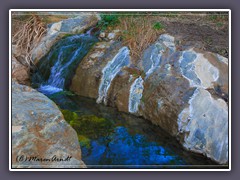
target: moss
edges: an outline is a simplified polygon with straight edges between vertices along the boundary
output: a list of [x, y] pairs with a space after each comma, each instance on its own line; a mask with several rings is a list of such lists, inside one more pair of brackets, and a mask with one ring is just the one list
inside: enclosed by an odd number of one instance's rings
[[94, 115], [82, 115], [84, 116], [79, 116], [77, 120], [75, 119], [71, 120], [70, 123], [70, 124], [77, 132], [79, 134], [88, 136], [90, 138], [97, 138], [101, 136], [106, 136], [111, 131], [112, 127], [112, 122], [104, 118], [98, 117]]
[[78, 139], [81, 146], [88, 148], [90, 148], [91, 144], [91, 140], [85, 136], [83, 135], [78, 135]]
[[65, 110], [61, 109], [61, 111], [63, 115], [65, 120], [71, 125], [71, 121], [75, 122], [78, 118], [78, 114], [74, 112], [67, 110]]
[[61, 111], [66, 121], [75, 129], [78, 134], [78, 135], [85, 136], [91, 139], [94, 139], [103, 136], [107, 136], [113, 129], [113, 124], [110, 120], [100, 117], [98, 117], [94, 115], [85, 115], [79, 116], [76, 112], [68, 111], [70, 110], [61, 109]]

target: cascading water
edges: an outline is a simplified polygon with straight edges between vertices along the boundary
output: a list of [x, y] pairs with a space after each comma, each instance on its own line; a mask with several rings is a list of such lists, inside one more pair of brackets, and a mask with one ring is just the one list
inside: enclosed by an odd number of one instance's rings
[[39, 85], [39, 91], [45, 94], [52, 94], [63, 90], [67, 86], [68, 86], [74, 73], [77, 66], [95, 42], [97, 42], [97, 38], [90, 34], [91, 30], [84, 34], [70, 36], [64, 38], [54, 45], [50, 52], [44, 57], [40, 60], [40, 64], [38, 66], [39, 73], [35, 73], [33, 77], [33, 81]]

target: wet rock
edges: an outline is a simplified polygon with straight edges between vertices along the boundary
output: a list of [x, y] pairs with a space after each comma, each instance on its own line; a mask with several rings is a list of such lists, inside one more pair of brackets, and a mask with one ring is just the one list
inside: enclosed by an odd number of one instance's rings
[[[132, 113], [138, 116], [142, 116], [146, 119], [159, 126], [172, 135], [179, 139], [185, 148], [205, 155], [219, 163], [224, 164], [228, 162], [227, 140], [228, 134], [227, 128], [228, 124], [228, 66], [227, 59], [214, 53], [202, 51], [193, 47], [182, 48], [175, 44], [175, 38], [167, 34], [159, 36], [157, 41], [144, 51], [140, 63], [134, 66], [128, 65], [128, 67], [119, 67], [118, 71], [111, 76], [111, 67], [108, 72], [108, 68], [121, 47], [114, 47], [112, 44], [100, 59], [87, 71], [82, 68], [84, 64], [80, 64], [76, 74], [73, 79], [71, 89], [78, 94], [83, 96], [95, 98], [100, 102], [104, 101], [106, 105], [116, 107], [118, 110]], [[108, 74], [104, 76], [105, 70]], [[219, 127], [223, 128], [220, 131]], [[88, 62], [86, 58], [85, 63]]]
[[50, 49], [54, 44], [64, 36], [70, 34], [76, 34], [84, 32], [84, 31], [90, 27], [91, 27], [96, 24], [99, 19], [99, 18], [96, 13], [88, 14], [83, 14], [76, 17], [67, 19], [53, 24], [48, 28], [48, 31], [45, 37], [43, 37], [38, 45], [34, 50], [32, 53], [32, 59], [34, 63], [38, 63], [36, 62], [43, 57]]
[[12, 70], [11, 74], [12, 79], [16, 80], [18, 83], [23, 84], [27, 84], [31, 83], [29, 81], [29, 77], [28, 68], [20, 63], [20, 61], [19, 63], [15, 57], [12, 57]]
[[[13, 83], [12, 86], [12, 154], [12, 167], [15, 168], [84, 168], [86, 167], [81, 158], [81, 150], [78, 141], [77, 134], [73, 129], [64, 119], [60, 111], [55, 104], [44, 95], [29, 87]], [[36, 157], [35, 160], [29, 160], [20, 162], [16, 160], [22, 156], [24, 160], [25, 158]], [[56, 161], [56, 158], [62, 159], [66, 161]]]

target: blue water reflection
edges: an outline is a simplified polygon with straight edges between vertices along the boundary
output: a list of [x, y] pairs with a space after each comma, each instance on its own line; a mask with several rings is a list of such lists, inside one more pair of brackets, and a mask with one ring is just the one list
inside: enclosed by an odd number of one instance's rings
[[201, 168], [208, 168], [208, 165], [215, 165], [216, 163], [198, 154], [192, 153], [183, 149], [176, 139], [172, 137], [166, 132], [159, 127], [154, 125], [148, 121], [144, 119], [131, 115], [125, 113], [117, 112], [116, 109], [95, 103], [95, 100], [77, 96], [71, 96], [69, 97], [61, 95], [54, 98], [53, 99], [61, 108], [70, 110], [78, 113], [79, 117], [84, 117], [83, 120], [86, 120], [86, 117], [93, 118], [99, 117], [104, 119], [105, 125], [99, 124], [93, 129], [91, 129], [91, 121], [95, 119], [89, 119], [88, 123], [84, 123], [89, 127], [85, 127], [81, 130], [77, 129], [75, 130], [84, 138], [80, 139], [80, 144], [82, 152], [82, 160], [84, 161], [88, 168], [190, 168], [194, 167]]

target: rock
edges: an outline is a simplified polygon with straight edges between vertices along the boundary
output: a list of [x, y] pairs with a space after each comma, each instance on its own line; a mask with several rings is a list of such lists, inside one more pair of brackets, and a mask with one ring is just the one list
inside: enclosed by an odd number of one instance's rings
[[111, 40], [113, 40], [114, 39], [116, 34], [114, 33], [109, 33], [108, 35], [108, 39]]
[[[97, 99], [98, 97], [98, 89], [101, 81], [102, 71], [103, 69], [109, 61], [111, 61], [118, 52], [118, 51], [121, 47], [121, 43], [114, 43], [108, 48], [107, 48], [102, 57], [96, 59], [95, 63], [91, 66], [89, 66], [89, 56], [96, 51], [93, 51], [89, 52], [84, 58], [79, 65], [73, 78], [71, 83], [70, 90], [74, 92], [79, 95], [83, 96]], [[102, 41], [101, 43], [98, 43], [98, 45], [102, 45]]]
[[128, 47], [125, 46], [121, 48], [111, 61], [109, 61], [107, 65], [102, 70], [102, 75], [101, 82], [99, 86], [99, 90], [97, 102], [98, 103], [105, 102], [103, 103], [107, 104], [107, 98], [108, 90], [111, 85], [111, 82], [120, 71], [122, 67], [129, 65], [130, 61], [130, 56]]
[[[46, 96], [27, 86], [17, 84], [13, 81], [12, 86], [12, 157], [12, 167], [15, 168], [85, 168], [85, 165], [81, 159], [81, 152], [77, 136], [77, 134], [69, 124], [64, 120], [63, 116], [57, 106], [50, 100]], [[62, 159], [66, 161], [56, 161], [56, 158]]]
[[98, 58], [103, 56], [105, 54], [102, 52], [98, 51], [90, 55], [90, 58], [93, 59]]
[[[113, 43], [96, 64], [86, 71], [81, 67], [88, 62], [86, 58], [79, 66], [72, 82], [71, 90], [80, 95], [97, 99], [102, 96], [98, 102], [103, 102], [107, 105], [115, 107], [120, 111], [131, 113], [135, 115], [142, 116], [162, 128], [180, 141], [186, 149], [203, 154], [221, 164], [228, 163], [228, 88], [228, 60], [220, 55], [209, 52], [201, 51], [193, 47], [189, 47], [182, 52], [177, 49], [185, 49], [175, 45], [175, 38], [167, 34], [162, 34], [157, 41], [144, 51], [140, 63], [134, 66], [129, 64], [119, 69], [118, 73], [113, 76], [107, 75], [112, 79], [106, 79], [103, 72], [107, 68], [117, 52], [122, 46], [115, 48]], [[103, 85], [108, 88], [103, 90], [104, 95], [99, 96], [101, 89], [101, 83], [106, 80]]]
[[105, 38], [106, 35], [105, 32], [101, 32], [99, 35], [100, 38]]
[[121, 31], [118, 29], [114, 30], [113, 29], [113, 33], [119, 33]]
[[221, 164], [227, 163], [228, 159], [228, 107], [225, 101], [221, 99], [214, 99], [208, 91], [202, 88], [197, 88], [194, 92], [193, 96], [189, 101], [189, 107], [185, 108], [179, 115], [178, 120], [178, 126], [179, 132], [189, 135], [184, 135], [184, 139], [183, 143], [184, 147], [193, 151], [197, 152], [202, 153], [213, 159], [218, 162], [223, 163]]
[[[228, 163], [228, 149], [227, 145], [228, 133], [228, 66], [225, 60], [220, 60], [218, 55], [213, 53], [201, 51], [193, 48], [183, 51], [177, 51], [173, 48], [173, 42], [168, 41], [171, 45], [167, 47], [165, 46], [167, 43], [157, 41], [150, 49], [144, 52], [148, 54], [143, 55], [143, 68], [147, 75], [144, 81], [144, 89], [142, 97], [142, 101], [138, 114], [158, 125], [174, 136], [179, 138], [184, 147], [192, 151], [204, 154], [222, 165]], [[162, 51], [156, 51], [155, 48], [162, 49]], [[151, 61], [147, 58], [152, 57]], [[156, 47], [157, 44], [161, 46]]]
[[25, 66], [19, 63], [15, 57], [12, 57], [12, 70], [11, 74], [12, 72], [11, 76], [13, 80], [14, 78], [18, 83], [23, 84], [29, 84], [29, 77], [28, 68]]
[[84, 31], [90, 27], [91, 27], [97, 23], [99, 19], [98, 15], [95, 13], [91, 13], [86, 15], [86, 13], [73, 18], [66, 19], [56, 23], [53, 23], [48, 29], [46, 36], [42, 38], [40, 42], [34, 50], [33, 49], [32, 55], [32, 59], [34, 63], [37, 63], [39, 59], [41, 59], [50, 49], [54, 44], [64, 36], [70, 34], [75, 34], [84, 32]]

